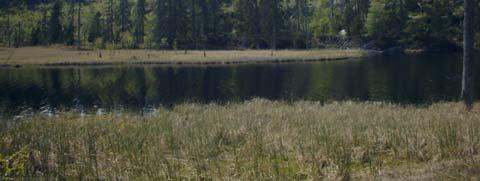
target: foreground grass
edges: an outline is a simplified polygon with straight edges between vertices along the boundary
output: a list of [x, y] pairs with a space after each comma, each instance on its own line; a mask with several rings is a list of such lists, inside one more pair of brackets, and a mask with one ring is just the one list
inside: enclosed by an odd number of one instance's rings
[[206, 58], [203, 51], [177, 51], [143, 50], [106, 50], [84, 51], [79, 51], [72, 49], [62, 48], [26, 47], [16, 49], [0, 48], [0, 65], [23, 65], [27, 64], [40, 65], [64, 65], [119, 64], [134, 63], [157, 64], [213, 64], [236, 63], [260, 63], [290, 61], [315, 61], [354, 58], [363, 56], [362, 50], [331, 50], [327, 49], [323, 50], [283, 50], [277, 51], [271, 57], [271, 51], [267, 50], [228, 51], [206, 51]]
[[221, 106], [188, 104], [177, 106], [171, 110], [163, 109], [151, 116], [138, 116], [130, 114], [116, 114], [80, 117], [72, 114], [51, 118], [35, 116], [0, 129], [0, 148], [3, 156], [0, 168], [4, 177], [27, 177], [101, 179], [169, 179], [257, 180], [265, 179], [284, 180], [355, 179], [472, 179], [479, 178], [478, 150], [480, 146], [480, 111], [465, 112], [461, 103], [440, 103], [425, 107], [403, 106], [380, 103], [359, 103], [347, 102], [322, 105], [316, 102], [303, 102], [289, 103], [254, 100], [249, 102]]

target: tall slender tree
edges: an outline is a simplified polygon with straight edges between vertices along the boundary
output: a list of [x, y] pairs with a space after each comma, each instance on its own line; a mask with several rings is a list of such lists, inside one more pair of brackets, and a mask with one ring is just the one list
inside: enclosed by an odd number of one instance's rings
[[188, 36], [190, 23], [189, 24], [188, 18], [187, 7], [184, 1], [186, 0], [176, 0], [176, 8], [175, 12], [176, 16], [176, 22], [177, 32], [176, 30], [177, 35], [176, 37], [177, 47], [186, 50], [187, 46], [188, 46], [189, 42]]
[[46, 4], [42, 4], [40, 7], [40, 10], [42, 14], [42, 17], [40, 25], [40, 40], [41, 44], [45, 45], [48, 44], [49, 38], [48, 15], [48, 9]]
[[273, 0], [273, 15], [271, 16], [272, 24], [272, 33], [271, 52], [271, 56], [273, 56], [276, 49], [277, 43], [277, 28], [278, 10], [278, 0]]
[[10, 1], [6, 1], [6, 6], [7, 22], [7, 35], [8, 47], [11, 47], [11, 25], [10, 8]]
[[474, 43], [474, 11], [475, 5], [473, 0], [464, 0], [464, 61], [463, 65], [462, 88], [462, 97], [466, 106], [468, 110], [471, 110], [473, 106], [473, 98], [474, 94], [473, 87], [474, 89], [473, 82], [473, 69], [474, 47], [473, 49]]
[[129, 26], [129, 9], [130, 9], [128, 0], [120, 0], [118, 11], [119, 16], [119, 20], [120, 30], [121, 32], [125, 32], [128, 30]]
[[81, 20], [81, 9], [82, 5], [80, 0], [77, 0], [77, 30], [76, 29], [77, 36], [76, 43], [77, 49], [80, 49], [81, 47], [81, 25], [82, 27]]
[[155, 21], [153, 30], [152, 35], [153, 33], [153, 39], [156, 48], [160, 48], [162, 45], [165, 34], [165, 28], [166, 22], [165, 24], [166, 10], [166, 0], [156, 0], [155, 5], [154, 11], [155, 17]]
[[261, 34], [260, 29], [260, 16], [258, 0], [252, 0], [252, 5], [251, 10], [253, 10], [252, 16], [250, 18], [254, 20], [251, 23], [253, 24], [254, 40], [255, 44], [255, 48], [259, 49], [260, 47], [260, 38]]
[[137, 2], [135, 6], [135, 18], [133, 34], [134, 36], [134, 47], [140, 47], [138, 46], [144, 43], [144, 38], [145, 34], [144, 29], [144, 20], [146, 11], [145, 6], [145, 0], [137, 0]]
[[176, 48], [178, 42], [176, 42], [177, 38], [177, 19], [178, 21], [177, 4], [178, 4], [177, 0], [169, 0], [167, 5], [168, 9], [167, 18], [168, 18], [167, 23], [167, 38], [168, 46], [171, 48]]
[[89, 25], [88, 38], [87, 38], [90, 43], [94, 43], [97, 39], [97, 38], [101, 38], [103, 33], [103, 29], [101, 21], [101, 13], [97, 11], [95, 15], [90, 19]]
[[207, 4], [206, 0], [200, 0], [201, 14], [202, 18], [201, 23], [200, 33], [202, 44], [202, 48], [204, 51], [204, 56], [206, 56], [206, 50], [205, 52], [207, 42], [208, 40], [207, 34], [208, 28], [208, 23], [207, 23], [209, 19], [208, 13]]
[[310, 29], [308, 25], [309, 24], [308, 21], [309, 13], [308, 0], [303, 0], [301, 4], [302, 8], [302, 30], [305, 44], [305, 48], [308, 49], [310, 48], [311, 44], [310, 33]]
[[54, 3], [52, 10], [51, 16], [50, 16], [48, 32], [49, 32], [49, 42], [52, 43], [59, 43], [63, 41], [63, 33], [61, 21], [62, 15], [62, 5], [60, 0], [56, 0]]
[[75, 23], [75, 6], [73, 2], [71, 2], [69, 3], [68, 12], [68, 16], [67, 20], [68, 19], [65, 29], [65, 43], [69, 46], [70, 46], [74, 45], [75, 41], [74, 35], [75, 29], [74, 25]]
[[106, 20], [106, 24], [104, 36], [104, 41], [109, 42], [113, 42], [114, 40], [114, 5], [113, 0], [108, 0], [107, 3]]
[[197, 23], [197, 13], [196, 6], [197, 4], [195, 0], [191, 0], [191, 7], [190, 11], [191, 15], [191, 34], [192, 48], [197, 49], [198, 34]]

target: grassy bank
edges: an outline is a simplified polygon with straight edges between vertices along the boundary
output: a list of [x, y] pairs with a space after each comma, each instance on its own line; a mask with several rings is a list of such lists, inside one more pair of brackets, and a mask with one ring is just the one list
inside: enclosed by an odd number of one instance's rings
[[0, 128], [0, 145], [2, 161], [0, 167], [3, 176], [16, 177], [29, 176], [50, 178], [119, 179], [133, 178], [164, 179], [180, 179], [249, 180], [264, 179], [287, 180], [314, 180], [329, 178], [378, 179], [466, 179], [479, 178], [478, 150], [480, 146], [480, 111], [465, 112], [461, 103], [441, 103], [426, 107], [402, 106], [378, 103], [356, 103], [348, 102], [323, 105], [313, 102], [299, 102], [291, 104], [258, 100], [224, 106], [187, 104], [178, 106], [170, 110], [162, 110], [151, 116], [137, 116], [129, 114], [78, 117], [72, 114], [48, 119], [37, 116]]
[[72, 49], [62, 48], [25, 47], [16, 49], [6, 48], [0, 48], [0, 65], [61, 65], [85, 65], [108, 64], [127, 64], [132, 63], [143, 64], [197, 64], [252, 63], [284, 62], [287, 61], [316, 61], [355, 58], [363, 56], [363, 52], [359, 50], [286, 50], [275, 51], [273, 57], [270, 50], [223, 51], [206, 51], [204, 56], [204, 51], [172, 51], [150, 50], [93, 50], [79, 51]]

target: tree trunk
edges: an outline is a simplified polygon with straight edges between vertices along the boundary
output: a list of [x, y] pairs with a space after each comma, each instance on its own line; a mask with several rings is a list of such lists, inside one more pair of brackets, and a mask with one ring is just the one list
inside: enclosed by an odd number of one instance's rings
[[311, 42], [310, 31], [308, 19], [309, 13], [308, 0], [304, 0], [303, 3], [303, 28], [304, 36], [305, 40], [304, 41], [306, 46], [305, 47], [307, 50], [311, 48]]
[[277, 31], [277, 18], [278, 4], [278, 0], [274, 0], [273, 9], [273, 14], [272, 19], [273, 23], [272, 30], [272, 43], [271, 48], [272, 48], [271, 52], [271, 56], [274, 56], [274, 52], [276, 51], [276, 45], [277, 41], [276, 37]]
[[254, 16], [248, 18], [253, 18], [254, 34], [255, 47], [256, 49], [260, 49], [260, 30], [259, 23], [260, 25], [259, 17], [259, 13], [258, 0], [253, 0], [253, 10]]
[[107, 21], [107, 38], [106, 38], [108, 42], [112, 42], [115, 43], [114, 29], [114, 23], [113, 25], [114, 19], [114, 7], [113, 0], [109, 0], [108, 3], [108, 8], [107, 13], [108, 14]]
[[[11, 31], [10, 18], [10, 14], [8, 14], [7, 17], [7, 33], [8, 47], [11, 47]], [[8, 11], [7, 13], [9, 13]]]
[[473, 31], [474, 7], [475, 5], [473, 0], [464, 0], [464, 58], [463, 70], [462, 83], [462, 97], [466, 106], [468, 110], [471, 110], [473, 105], [473, 96], [474, 98], [473, 91], [473, 72], [472, 68], [473, 66], [474, 50], [473, 45], [474, 47], [474, 29]]
[[80, 49], [81, 47], [81, 4], [80, 2], [76, 2], [78, 3], [77, 25], [77, 40], [76, 45], [77, 43], [77, 49]]
[[197, 24], [196, 13], [196, 5], [195, 0], [191, 0], [191, 10], [192, 26], [191, 24], [192, 32], [192, 40], [191, 40], [193, 44], [192, 48], [196, 50], [197, 48], [198, 50], [197, 44], [197, 40], [198, 32], [196, 24]]
[[208, 16], [207, 11], [208, 11], [207, 7], [206, 0], [201, 0], [200, 2], [201, 10], [202, 14], [201, 12], [202, 19], [200, 31], [202, 32], [200, 33], [203, 52], [204, 53], [204, 57], [206, 57], [206, 46], [208, 39], [207, 34], [206, 36], [208, 25]]
[[11, 47], [11, 23], [10, 12], [11, 14], [10, 9], [10, 1], [7, 1], [6, 13], [7, 15], [7, 36], [6, 34], [8, 42], [8, 47]]

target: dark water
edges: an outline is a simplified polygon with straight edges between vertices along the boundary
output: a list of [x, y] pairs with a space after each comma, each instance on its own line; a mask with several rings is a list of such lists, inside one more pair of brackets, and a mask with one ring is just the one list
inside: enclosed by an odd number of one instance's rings
[[[219, 103], [246, 100], [258, 97], [274, 100], [304, 100], [325, 101], [338, 100], [381, 101], [410, 104], [425, 104], [441, 101], [457, 101], [460, 95], [462, 63], [460, 55], [454, 54], [445, 55], [424, 55], [393, 57], [372, 57], [363, 59], [332, 62], [278, 64], [223, 66], [208, 67], [204, 66], [179, 67], [155, 66], [72, 67], [40, 67], [6, 68], [0, 69], [0, 115], [12, 115], [30, 112], [76, 110], [96, 110], [101, 109], [110, 110], [115, 109], [141, 111], [160, 106], [168, 106], [183, 102]], [[480, 77], [476, 76], [476, 85], [480, 86]], [[480, 93], [477, 87], [475, 98], [479, 99]], [[474, 70], [480, 72], [479, 62]]]

